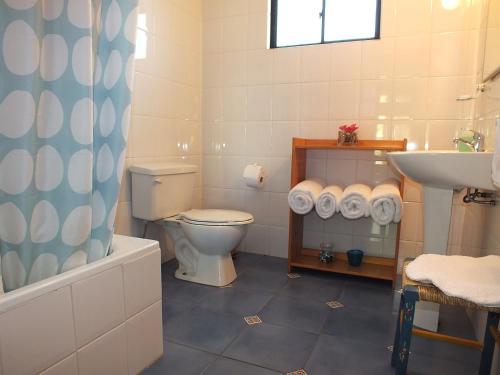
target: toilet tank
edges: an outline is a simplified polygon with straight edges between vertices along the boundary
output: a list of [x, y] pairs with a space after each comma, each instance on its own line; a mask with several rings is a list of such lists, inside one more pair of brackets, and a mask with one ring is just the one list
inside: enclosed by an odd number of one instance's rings
[[132, 179], [132, 215], [136, 218], [153, 221], [173, 216], [181, 212], [191, 209], [195, 179], [195, 173], [199, 168], [195, 165], [171, 162], [165, 163], [139, 163], [132, 166], [129, 169]]

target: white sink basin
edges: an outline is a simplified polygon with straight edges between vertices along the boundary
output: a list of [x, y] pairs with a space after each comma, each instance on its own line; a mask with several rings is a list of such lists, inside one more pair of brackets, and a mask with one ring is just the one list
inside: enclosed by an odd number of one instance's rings
[[390, 160], [400, 173], [425, 186], [444, 189], [453, 189], [457, 190], [467, 187], [489, 190], [495, 190], [491, 177], [491, 169], [493, 154], [492, 152], [481, 152], [477, 153], [469, 152], [459, 152], [458, 151], [420, 151], [392, 152], [387, 154]]
[[[424, 199], [424, 238], [423, 249], [424, 253], [447, 254], [453, 195], [453, 190], [460, 190], [465, 187], [478, 188], [486, 190], [495, 190], [491, 178], [491, 169], [493, 154], [489, 152], [477, 153], [460, 153], [456, 151], [413, 151], [409, 152], [394, 152], [388, 153], [389, 159], [400, 173], [423, 185]], [[432, 331], [437, 331], [439, 319], [439, 305], [430, 303], [423, 303], [419, 302], [415, 312], [414, 325]]]

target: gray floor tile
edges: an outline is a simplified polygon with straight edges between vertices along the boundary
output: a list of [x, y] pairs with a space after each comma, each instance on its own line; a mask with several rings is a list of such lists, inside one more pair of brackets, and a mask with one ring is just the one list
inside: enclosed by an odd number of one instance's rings
[[207, 368], [207, 370], [203, 372], [203, 375], [278, 375], [279, 373], [271, 370], [241, 362], [225, 358], [221, 358]]
[[296, 279], [289, 279], [286, 284], [278, 293], [281, 295], [285, 295], [295, 297], [313, 299], [319, 302], [325, 303], [329, 301], [338, 299], [342, 291], [344, 282], [333, 277], [331, 278], [319, 278], [301, 277]]
[[395, 309], [394, 302], [394, 298], [399, 298], [399, 294], [393, 292], [391, 286], [389, 285], [373, 287], [361, 285], [358, 283], [347, 282], [339, 298], [340, 301], [346, 306], [352, 307], [371, 308], [381, 311], [390, 311]]
[[427, 339], [422, 337], [413, 336], [410, 351], [415, 355], [429, 357], [456, 362], [464, 364], [468, 364], [478, 369], [481, 355], [481, 352], [476, 349], [463, 346], [454, 345], [449, 343], [440, 341]]
[[258, 325], [248, 326], [242, 333], [230, 346], [224, 353], [224, 356], [245, 362], [252, 363], [262, 367], [268, 368], [286, 373], [303, 367], [317, 339], [317, 335], [312, 334], [288, 328], [263, 323]]
[[286, 297], [288, 296], [276, 296], [271, 300], [259, 314], [259, 316], [264, 322], [277, 325], [284, 326], [312, 333], [320, 333], [321, 330], [331, 310], [326, 304], [322, 302], [312, 301], [309, 299]]
[[233, 258], [233, 260], [236, 270], [238, 274], [254, 266], [264, 257], [264, 256], [265, 255], [242, 252], [238, 252]]
[[173, 278], [164, 280], [163, 285], [163, 292], [164, 304], [180, 304], [192, 307], [201, 303], [204, 299], [212, 297], [217, 294], [220, 288], [194, 283], [189, 282]]
[[288, 274], [288, 261], [287, 259], [269, 256], [264, 256], [254, 265], [251, 268], [259, 270], [274, 272]]
[[164, 356], [143, 372], [144, 375], [198, 375], [208, 367], [212, 363], [216, 360], [217, 356], [170, 342], [164, 342]]
[[393, 315], [389, 312], [385, 311], [378, 311], [374, 309], [368, 309], [352, 308], [347, 306], [342, 308], [332, 309], [323, 328], [323, 333], [337, 337], [341, 337], [370, 342], [377, 343], [387, 346], [392, 345], [395, 331], [397, 315]]
[[208, 310], [197, 308], [192, 309], [187, 310], [182, 314], [177, 314], [171, 319], [167, 316], [164, 321], [164, 337], [175, 342], [212, 353], [220, 354], [234, 339], [242, 330], [245, 326], [244, 319], [233, 315], [221, 313], [216, 313]]
[[233, 287], [239, 289], [255, 290], [274, 293], [276, 292], [284, 286], [288, 279], [287, 274], [279, 272], [273, 272], [261, 270], [250, 269], [238, 277], [233, 284]]
[[200, 306], [201, 307], [212, 311], [230, 313], [242, 317], [250, 315], [256, 315], [267, 303], [273, 295], [269, 293], [251, 290], [243, 290], [235, 288], [223, 288], [209, 298], [204, 298]]
[[477, 374], [479, 367], [472, 364], [464, 364], [463, 362], [432, 357], [425, 356], [412, 353], [409, 360], [408, 367], [408, 373], [411, 375], [442, 375], [446, 374], [461, 375], [466, 375]]
[[383, 344], [376, 345], [357, 340], [326, 335], [321, 335], [304, 369], [311, 375], [358, 375], [362, 374], [377, 375], [387, 375], [393, 373], [390, 363], [391, 354]]

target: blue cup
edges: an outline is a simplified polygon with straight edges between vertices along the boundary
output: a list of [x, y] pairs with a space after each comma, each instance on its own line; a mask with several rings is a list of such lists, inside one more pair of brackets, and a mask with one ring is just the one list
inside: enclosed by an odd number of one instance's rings
[[364, 252], [361, 250], [357, 249], [354, 249], [347, 251], [347, 256], [349, 265], [352, 266], [357, 267], [361, 265]]

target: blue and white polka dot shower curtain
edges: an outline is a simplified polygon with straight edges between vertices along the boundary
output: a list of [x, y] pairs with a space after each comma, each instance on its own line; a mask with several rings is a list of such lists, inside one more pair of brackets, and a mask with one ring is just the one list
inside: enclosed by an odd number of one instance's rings
[[0, 0], [0, 266], [4, 289], [9, 291], [102, 258], [109, 252], [123, 167], [130, 114], [132, 78], [133, 74], [137, 0]]

